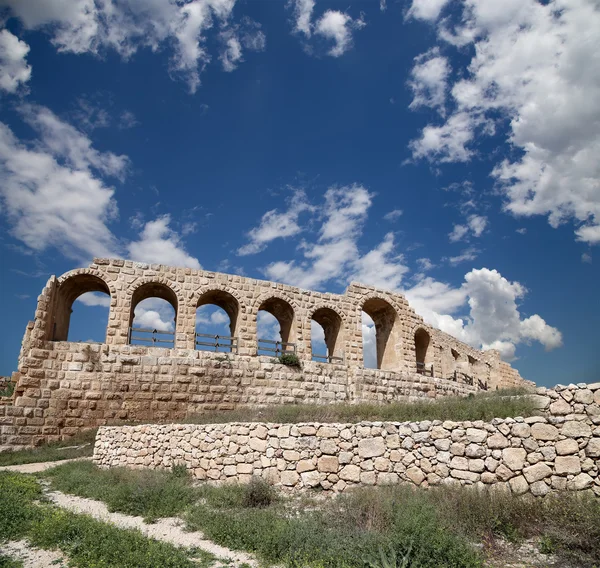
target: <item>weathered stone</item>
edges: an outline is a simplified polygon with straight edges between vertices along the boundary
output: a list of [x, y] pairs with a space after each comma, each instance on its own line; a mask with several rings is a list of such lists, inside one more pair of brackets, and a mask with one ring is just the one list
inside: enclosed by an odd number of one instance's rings
[[561, 431], [561, 434], [565, 436], [573, 438], [584, 437], [591, 437], [592, 434], [590, 426], [586, 423], [582, 421], [568, 421], [563, 424]]
[[558, 456], [555, 461], [555, 470], [556, 474], [561, 475], [572, 474], [576, 474], [580, 473], [581, 469], [579, 458], [576, 456]]
[[543, 481], [535, 481], [530, 486], [530, 490], [533, 495], [537, 497], [541, 497], [544, 496], [550, 492], [550, 487]]
[[471, 443], [481, 443], [485, 441], [488, 436], [488, 432], [486, 430], [474, 428], [467, 428], [466, 435], [467, 441]]
[[385, 453], [386, 449], [385, 440], [381, 436], [376, 438], [371, 438], [360, 440], [358, 444], [358, 452], [360, 457], [364, 459], [367, 458], [371, 458], [381, 456]]
[[502, 449], [507, 448], [510, 444], [508, 439], [504, 435], [497, 433], [489, 437], [487, 441], [487, 447], [491, 449]]
[[575, 476], [571, 481], [567, 481], [567, 489], [574, 490], [582, 490], [590, 488], [594, 484], [594, 479], [586, 473], [581, 473]]
[[595, 458], [600, 458], [600, 438], [595, 437], [590, 440], [585, 448], [585, 452], [588, 457]]
[[360, 481], [360, 475], [361, 471], [360, 467], [350, 464], [342, 468], [338, 475], [341, 479], [345, 481], [358, 482]]
[[542, 423], [536, 423], [531, 426], [531, 433], [533, 438], [537, 440], [548, 441], [552, 441], [557, 439], [559, 435], [558, 429], [554, 426], [550, 424]]
[[556, 442], [555, 449], [557, 454], [562, 456], [567, 455], [578, 453], [579, 447], [575, 439], [567, 439]]
[[334, 456], [323, 456], [318, 459], [317, 468], [319, 472], [337, 473], [339, 466], [338, 458]]
[[551, 414], [556, 415], [566, 415], [571, 413], [572, 411], [571, 405], [563, 399], [560, 399], [555, 402], [551, 403], [549, 409]]
[[502, 458], [505, 465], [515, 472], [522, 470], [524, 466], [525, 461], [527, 454], [525, 450], [521, 448], [507, 448], [502, 451]]
[[295, 471], [290, 470], [286, 470], [281, 472], [280, 476], [281, 484], [285, 486], [295, 486], [300, 480], [300, 475]]
[[521, 495], [529, 491], [529, 486], [524, 476], [520, 475], [509, 480], [508, 482], [512, 492], [517, 495]]
[[523, 470], [523, 474], [525, 477], [528, 483], [532, 483], [543, 480], [548, 477], [552, 474], [552, 469], [544, 463], [536, 463], [538, 464], [528, 467]]

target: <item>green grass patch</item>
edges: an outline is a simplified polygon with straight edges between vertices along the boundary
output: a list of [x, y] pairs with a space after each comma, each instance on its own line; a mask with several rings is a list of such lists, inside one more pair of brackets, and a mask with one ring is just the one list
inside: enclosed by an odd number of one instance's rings
[[519, 416], [526, 417], [536, 414], [536, 409], [532, 401], [525, 395], [527, 391], [518, 389], [505, 390], [480, 393], [466, 397], [443, 397], [431, 401], [397, 402], [383, 405], [375, 404], [293, 405], [277, 405], [255, 408], [241, 408], [231, 411], [209, 411], [188, 417], [184, 422], [201, 424], [235, 422], [260, 422], [283, 423], [314, 422], [333, 423], [331, 422], [352, 423], [363, 421], [407, 421], [436, 420], [471, 421], [480, 420], [489, 421], [494, 418], [502, 418]]
[[56, 461], [81, 457], [93, 456], [93, 449], [96, 433], [96, 429], [83, 431], [79, 434], [64, 441], [48, 443], [34, 448], [12, 451], [8, 451], [0, 453], [0, 466], [13, 465], [51, 461]]
[[194, 502], [197, 497], [189, 476], [183, 475], [178, 469], [174, 472], [158, 470], [137, 470], [122, 468], [100, 469], [89, 461], [65, 463], [40, 474], [50, 481], [53, 489], [105, 502], [110, 511], [117, 511], [132, 515], [144, 517], [147, 522], [152, 522], [161, 517], [168, 517], [177, 515]]
[[59, 549], [69, 557], [71, 565], [86, 568], [191, 568], [201, 566], [208, 567], [215, 558], [207, 553], [198, 556], [200, 563], [190, 560], [188, 551], [146, 537], [136, 530], [121, 529], [93, 519], [85, 515], [79, 515], [62, 510], [43, 502], [42, 490], [35, 478], [18, 473], [0, 472], [0, 542], [24, 538], [34, 546], [45, 549]]
[[0, 552], [0, 568], [23, 568], [23, 562], [10, 557]]

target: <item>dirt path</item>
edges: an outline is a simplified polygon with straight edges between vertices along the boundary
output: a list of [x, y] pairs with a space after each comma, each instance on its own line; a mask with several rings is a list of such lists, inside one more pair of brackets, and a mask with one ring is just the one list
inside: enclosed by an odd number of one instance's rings
[[3, 466], [0, 467], [0, 471], [11, 471], [21, 473], [29, 474], [41, 472], [65, 463], [76, 461], [92, 460], [91, 456], [90, 457], [77, 458], [53, 461], [49, 462], [30, 463], [26, 464]]
[[0, 552], [16, 560], [22, 561], [24, 568], [58, 568], [67, 566], [68, 562], [64, 556], [60, 551], [51, 551], [34, 548], [24, 539], [19, 541], [13, 541], [0, 545]]
[[203, 534], [199, 532], [187, 532], [183, 530], [182, 521], [177, 518], [163, 518], [152, 524], [145, 523], [142, 517], [136, 517], [119, 513], [110, 513], [105, 504], [99, 501], [66, 494], [56, 491], [46, 493], [48, 497], [58, 506], [73, 512], [88, 515], [98, 520], [110, 523], [121, 528], [131, 528], [138, 529], [146, 536], [178, 546], [191, 547], [197, 547], [213, 554], [221, 559], [231, 560], [234, 567], [244, 563], [254, 567], [258, 566], [257, 561], [249, 554], [233, 551], [205, 539]]

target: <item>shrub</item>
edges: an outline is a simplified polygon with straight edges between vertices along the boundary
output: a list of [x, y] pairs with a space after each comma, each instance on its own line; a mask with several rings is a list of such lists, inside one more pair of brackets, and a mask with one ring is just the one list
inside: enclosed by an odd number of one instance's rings
[[270, 506], [275, 501], [276, 497], [274, 489], [265, 481], [256, 477], [252, 477], [250, 483], [244, 487], [242, 505], [247, 508], [264, 508]]
[[301, 364], [300, 360], [295, 353], [284, 353], [278, 357], [278, 362], [286, 366], [292, 367], [296, 367], [300, 368]]

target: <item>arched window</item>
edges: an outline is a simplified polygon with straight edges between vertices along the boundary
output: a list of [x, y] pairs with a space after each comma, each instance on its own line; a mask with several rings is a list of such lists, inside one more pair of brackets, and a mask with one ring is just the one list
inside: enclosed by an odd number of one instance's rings
[[[400, 348], [401, 340], [400, 322], [396, 310], [385, 300], [374, 298], [366, 301], [362, 306], [363, 314], [363, 359], [366, 367], [372, 366], [384, 370], [397, 370], [402, 359], [401, 354], [396, 350]], [[374, 358], [372, 353], [373, 349], [375, 353]], [[373, 342], [376, 347], [372, 348]]]
[[237, 326], [239, 311], [239, 304], [235, 297], [227, 292], [219, 290], [210, 290], [201, 295], [197, 303], [196, 318], [196, 348], [200, 350], [220, 352], [237, 352], [238, 343], [237, 334]]
[[312, 359], [321, 362], [339, 363], [343, 362], [343, 340], [342, 319], [335, 311], [329, 308], [319, 308], [313, 313], [311, 323], [311, 337]]
[[[80, 274], [69, 277], [61, 283], [57, 291], [57, 300], [55, 305], [53, 326], [50, 332], [50, 339], [56, 341], [85, 341], [104, 342], [106, 338], [106, 328], [111, 298], [108, 286], [101, 278], [88, 274]], [[99, 313], [104, 308], [105, 313]], [[77, 299], [77, 305], [73, 305]]]
[[175, 343], [175, 334], [178, 304], [176, 294], [169, 286], [159, 283], [150, 282], [142, 285], [134, 291], [131, 304], [129, 343], [134, 344], [165, 348], [173, 348]]
[[419, 328], [415, 333], [414, 339], [415, 343], [416, 363], [417, 373], [426, 374], [433, 376], [433, 368], [428, 357], [428, 352], [430, 341], [430, 336], [423, 328]]
[[296, 350], [295, 322], [294, 311], [291, 305], [283, 299], [274, 297], [263, 301], [258, 310], [257, 317], [257, 329], [258, 351], [258, 355], [279, 355], [283, 352], [290, 353], [294, 353]]

